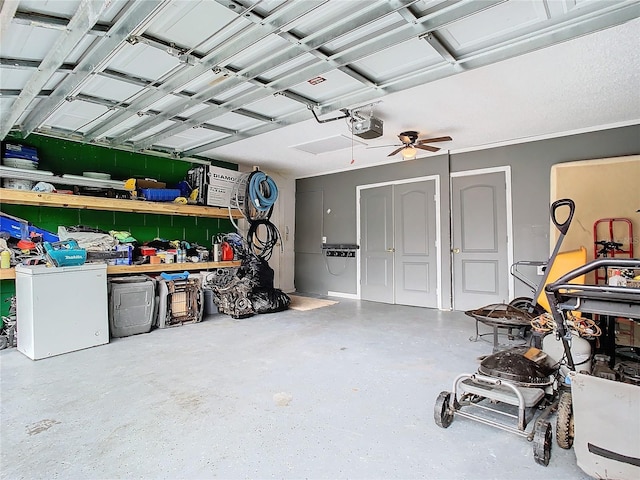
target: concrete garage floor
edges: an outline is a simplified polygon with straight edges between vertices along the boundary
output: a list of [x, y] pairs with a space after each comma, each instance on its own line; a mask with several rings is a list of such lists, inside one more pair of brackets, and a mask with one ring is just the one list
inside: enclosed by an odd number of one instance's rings
[[341, 299], [338, 304], [310, 311], [289, 311], [238, 320], [225, 316], [213, 316], [200, 323], [113, 340], [110, 344], [37, 361], [30, 360], [15, 349], [1, 351], [1, 478], [109, 479], [118, 478], [325, 479], [589, 479], [576, 465], [574, 450], [561, 450], [554, 442], [550, 464], [546, 468], [534, 463], [532, 444], [517, 436], [458, 416], [447, 430], [435, 426], [432, 408], [439, 391], [449, 390], [456, 374], [476, 371], [476, 357], [492, 352], [486, 341], [470, 342], [475, 322], [464, 314]]

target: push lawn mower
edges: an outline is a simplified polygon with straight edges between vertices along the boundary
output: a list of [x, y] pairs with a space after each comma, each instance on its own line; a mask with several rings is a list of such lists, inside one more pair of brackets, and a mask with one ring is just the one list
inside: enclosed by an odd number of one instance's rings
[[[494, 353], [483, 358], [477, 372], [473, 374], [463, 373], [454, 379], [451, 392], [443, 391], [437, 397], [434, 408], [434, 421], [441, 428], [449, 428], [456, 414], [524, 437], [533, 443], [534, 460], [545, 467], [549, 463], [552, 439], [552, 429], [548, 418], [558, 408], [560, 387], [564, 382], [559, 382], [561, 362], [537, 347], [521, 346], [497, 352], [497, 328], [529, 327], [536, 316], [535, 311], [539, 307], [538, 300], [548, 278], [561, 243], [569, 227], [575, 208], [573, 200], [565, 199], [554, 202], [551, 206], [551, 219], [561, 233], [548, 263], [548, 267], [532, 299], [517, 305], [492, 305], [467, 313], [478, 321], [494, 326]], [[559, 223], [556, 216], [557, 210], [563, 206], [569, 206], [569, 214], [565, 223]], [[562, 331], [562, 343], [567, 342]]]
[[[545, 467], [549, 463], [552, 439], [552, 429], [547, 417], [558, 408], [558, 383], [557, 379], [558, 367], [550, 357], [534, 347], [516, 347], [486, 357], [482, 361], [476, 374], [460, 374], [454, 380], [451, 392], [443, 391], [437, 397], [434, 408], [434, 419], [436, 424], [443, 428], [449, 427], [455, 414], [522, 436], [533, 442], [534, 460]], [[532, 421], [539, 411], [537, 418]]]

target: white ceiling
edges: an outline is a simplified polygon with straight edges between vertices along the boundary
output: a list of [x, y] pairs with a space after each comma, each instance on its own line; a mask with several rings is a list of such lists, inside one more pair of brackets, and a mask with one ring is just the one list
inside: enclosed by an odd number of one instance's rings
[[[450, 135], [454, 140], [436, 145], [453, 152], [613, 126], [640, 125], [640, 2], [601, 0], [475, 0], [471, 1], [411, 0], [203, 0], [128, 2], [124, 0], [5, 0], [0, 11], [2, 42], [0, 49], [0, 138], [13, 131], [25, 137], [34, 132], [119, 148], [168, 153], [177, 157], [199, 156], [249, 165], [302, 177], [403, 160], [401, 156], [386, 157], [396, 147], [366, 148], [399, 143], [397, 135], [404, 130], [417, 130], [421, 138]], [[367, 140], [352, 135], [348, 123], [343, 111], [383, 119], [384, 136]], [[436, 153], [420, 152], [416, 161], [425, 161]], [[324, 80], [314, 85], [308, 80], [319, 76]]]

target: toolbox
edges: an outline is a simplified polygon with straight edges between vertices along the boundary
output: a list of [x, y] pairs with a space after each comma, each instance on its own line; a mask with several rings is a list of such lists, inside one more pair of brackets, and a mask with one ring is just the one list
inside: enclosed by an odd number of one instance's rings
[[52, 233], [34, 226], [32, 225], [26, 220], [0, 212], [0, 231], [8, 233], [12, 237], [19, 239], [27, 240], [34, 236], [38, 236], [42, 237], [43, 241], [54, 242], [59, 241], [59, 237]]
[[25, 220], [0, 212], [0, 231], [8, 233], [12, 237], [25, 240], [29, 239], [29, 223]]
[[87, 258], [87, 253], [85, 249], [79, 247], [77, 241], [70, 239], [65, 241], [55, 242], [43, 242], [44, 253], [48, 260], [56, 267], [66, 267], [83, 265]]

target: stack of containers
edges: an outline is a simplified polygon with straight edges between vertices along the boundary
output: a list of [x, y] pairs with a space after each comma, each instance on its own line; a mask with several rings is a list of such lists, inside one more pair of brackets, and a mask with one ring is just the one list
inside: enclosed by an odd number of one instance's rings
[[[3, 165], [7, 167], [16, 168], [22, 170], [36, 170], [38, 167], [38, 154], [35, 148], [22, 145], [6, 143], [5, 146], [2, 161]], [[4, 188], [8, 188], [22, 190], [31, 190], [35, 183], [31, 180], [4, 178], [2, 185]]]

